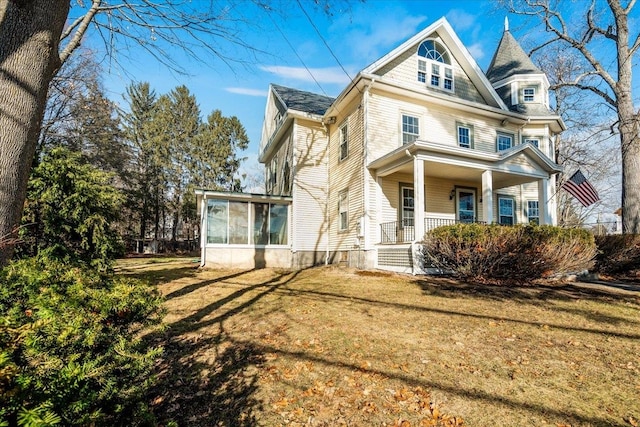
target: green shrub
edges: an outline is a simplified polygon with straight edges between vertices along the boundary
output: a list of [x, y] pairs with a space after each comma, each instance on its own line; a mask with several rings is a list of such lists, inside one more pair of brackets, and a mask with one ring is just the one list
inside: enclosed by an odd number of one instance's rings
[[152, 382], [151, 369], [161, 353], [161, 348], [147, 348], [139, 338], [141, 329], [159, 324], [161, 317], [161, 299], [153, 288], [133, 279], [96, 273], [85, 267], [66, 264], [40, 256], [36, 258], [15, 261], [0, 271], [0, 425], [13, 426], [86, 425], [141, 425], [150, 418], [142, 396]]
[[487, 281], [514, 281], [521, 282], [581, 271], [590, 268], [596, 251], [593, 236], [585, 230], [567, 229], [549, 226], [527, 225], [510, 226], [471, 224], [458, 224], [434, 229], [426, 234], [423, 246], [425, 265], [448, 271], [459, 277]]
[[111, 185], [112, 176], [99, 170], [83, 161], [81, 154], [62, 147], [57, 147], [44, 154], [38, 166], [33, 169], [29, 180], [20, 236], [23, 242], [16, 247], [17, 256], [32, 256], [46, 250], [49, 256], [75, 263], [82, 262], [106, 271], [115, 257], [123, 254], [124, 246], [114, 227], [120, 214], [124, 198], [118, 189]]
[[640, 235], [628, 234], [623, 234], [619, 235], [605, 235], [596, 237], [596, 244], [598, 248], [598, 253], [596, 260], [595, 271], [606, 274], [618, 274], [633, 273], [640, 268]]

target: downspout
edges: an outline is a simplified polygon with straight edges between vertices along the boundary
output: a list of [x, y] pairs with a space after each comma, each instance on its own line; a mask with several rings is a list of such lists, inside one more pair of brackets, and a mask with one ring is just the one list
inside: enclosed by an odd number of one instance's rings
[[327, 138], [326, 159], [325, 163], [326, 175], [326, 185], [325, 192], [326, 190], [327, 199], [325, 207], [325, 222], [326, 226], [325, 239], [325, 266], [329, 265], [329, 252], [330, 236], [329, 215], [330, 197], [329, 191], [330, 185], [329, 181], [330, 177], [329, 173], [330, 145], [330, 134], [326, 124], [322, 120], [322, 125], [325, 131]]
[[369, 215], [369, 208], [370, 198], [367, 175], [368, 175], [367, 167], [369, 146], [368, 131], [368, 116], [370, 91], [376, 80], [371, 78], [371, 83], [365, 87], [363, 106], [363, 148], [362, 171], [363, 199], [363, 204], [360, 235], [361, 233], [363, 241], [360, 246], [360, 251], [364, 250], [365, 257], [369, 247], [370, 240], [369, 231], [370, 220]]

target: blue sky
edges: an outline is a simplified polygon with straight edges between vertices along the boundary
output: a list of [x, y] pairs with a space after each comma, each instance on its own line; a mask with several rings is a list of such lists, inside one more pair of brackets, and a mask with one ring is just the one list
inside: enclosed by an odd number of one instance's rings
[[[189, 75], [176, 74], [140, 49], [133, 47], [115, 54], [122, 68], [112, 65], [106, 58], [103, 65], [105, 69], [104, 83], [109, 97], [123, 105], [122, 95], [131, 81], [148, 81], [158, 94], [166, 93], [175, 87], [184, 84], [197, 97], [204, 118], [213, 110], [219, 109], [227, 116], [237, 116], [245, 127], [251, 142], [247, 153], [249, 170], [256, 170], [256, 160], [268, 87], [272, 83], [336, 97], [347, 83], [359, 71], [444, 15], [482, 69], [486, 70], [503, 31], [506, 12], [494, 10], [495, 2], [475, 0], [460, 0], [453, 2], [429, 0], [417, 1], [369, 0], [365, 3], [350, 2], [351, 11], [343, 13], [335, 7], [332, 18], [317, 9], [310, 0], [281, 0], [277, 12], [267, 11], [254, 6], [253, 2], [245, 2], [244, 7], [230, 12], [244, 17], [248, 22], [243, 28], [243, 39], [260, 52], [251, 52], [224, 43], [220, 45], [229, 55], [245, 59], [247, 63], [229, 65], [206, 54], [203, 48], [201, 62], [190, 58], [179, 49], [172, 50], [170, 54], [188, 70]], [[99, 50], [101, 42], [97, 37], [89, 35], [85, 44]], [[510, 28], [518, 38], [516, 17], [512, 15]], [[211, 4], [208, 0], [193, 0], [193, 7], [198, 7], [198, 1], [205, 7]]]

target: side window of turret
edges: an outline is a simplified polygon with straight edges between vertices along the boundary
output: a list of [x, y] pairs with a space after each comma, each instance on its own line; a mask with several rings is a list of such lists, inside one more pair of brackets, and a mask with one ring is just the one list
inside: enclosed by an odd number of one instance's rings
[[534, 87], [524, 87], [522, 91], [522, 98], [524, 103], [536, 102], [536, 88]]

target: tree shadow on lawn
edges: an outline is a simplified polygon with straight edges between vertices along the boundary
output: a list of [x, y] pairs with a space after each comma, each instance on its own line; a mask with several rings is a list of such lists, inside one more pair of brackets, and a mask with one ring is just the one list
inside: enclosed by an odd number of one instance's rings
[[265, 360], [261, 349], [257, 348], [250, 343], [233, 343], [229, 345], [222, 333], [216, 337], [205, 339], [194, 337], [169, 341], [165, 346], [163, 359], [159, 365], [158, 381], [149, 393], [152, 409], [160, 425], [167, 425], [171, 420], [182, 426], [232, 426], [247, 427], [256, 425], [256, 412], [262, 408], [261, 403], [255, 397], [258, 378], [258, 367]]
[[173, 281], [178, 279], [194, 277], [197, 275], [199, 265], [177, 266], [174, 264], [168, 263], [161, 268], [155, 268], [148, 270], [137, 271], [126, 268], [118, 269], [117, 274], [133, 278], [144, 281], [153, 285], [159, 285]]
[[[231, 342], [224, 331], [224, 321], [250, 307], [264, 297], [290, 282], [297, 276], [297, 272], [291, 273], [279, 273], [271, 279], [252, 285], [247, 285], [223, 298], [215, 300], [189, 315], [169, 325], [167, 330], [145, 336], [147, 342], [165, 347], [164, 354], [156, 369], [158, 380], [149, 395], [153, 410], [162, 426], [173, 420], [179, 425], [198, 426], [253, 426], [257, 424], [256, 413], [261, 410], [263, 404], [255, 397], [260, 366], [264, 359], [264, 351], [249, 342]], [[174, 297], [185, 294], [214, 283], [249, 273], [245, 271], [210, 280], [206, 280], [187, 286], [187, 290], [174, 291]]]
[[543, 305], [552, 301], [573, 301], [581, 299], [605, 302], [628, 303], [640, 305], [640, 294], [624, 294], [618, 293], [613, 289], [609, 290], [597, 288], [593, 288], [570, 283], [546, 284], [527, 284], [521, 285], [515, 284], [499, 285], [460, 280], [454, 278], [430, 276], [432, 277], [416, 279], [412, 281], [421, 288], [425, 294], [449, 298], [464, 298], [469, 297], [500, 301], [517, 301]]
[[[268, 345], [260, 345], [259, 347], [264, 354], [269, 353], [287, 357], [302, 361], [308, 361], [327, 366], [337, 367], [352, 372], [364, 372], [375, 375], [381, 378], [387, 378], [397, 380], [411, 387], [421, 387], [429, 391], [437, 390], [452, 395], [456, 395], [466, 399], [502, 407], [507, 411], [512, 410], [524, 411], [539, 415], [553, 416], [566, 421], [573, 425], [586, 425], [594, 427], [623, 427], [628, 425], [624, 422], [605, 417], [593, 417], [584, 415], [576, 411], [554, 409], [545, 405], [544, 401], [540, 402], [531, 401], [525, 402], [520, 401], [510, 396], [501, 396], [473, 388], [466, 388], [462, 383], [454, 386], [427, 378], [420, 378], [400, 372], [382, 369], [366, 368], [349, 362], [341, 361], [339, 355], [332, 356], [304, 351], [296, 351]], [[235, 341], [236, 345], [245, 341]]]

